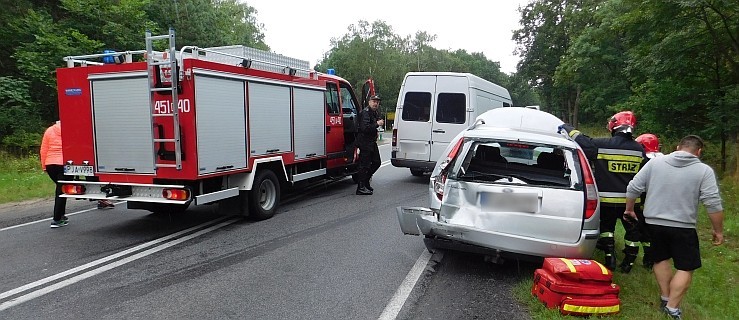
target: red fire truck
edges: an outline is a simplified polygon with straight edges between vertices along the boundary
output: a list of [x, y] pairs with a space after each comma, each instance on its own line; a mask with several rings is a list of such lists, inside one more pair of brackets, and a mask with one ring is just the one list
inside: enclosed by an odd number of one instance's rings
[[[169, 34], [156, 36], [146, 33], [146, 50], [120, 52], [106, 51], [102, 54], [66, 57], [67, 67], [57, 70], [58, 91], [66, 174], [75, 178], [63, 182], [64, 198], [126, 200], [129, 209], [144, 209], [156, 212], [182, 212], [190, 205], [219, 204], [259, 220], [272, 217], [280, 202], [281, 188], [311, 179], [344, 177], [356, 171], [354, 140], [356, 133], [355, 117], [359, 104], [350, 83], [336, 75], [320, 73], [310, 69], [308, 62], [269, 52], [241, 46], [206, 48], [186, 46], [176, 50], [174, 29]], [[154, 51], [156, 42], [167, 42], [168, 50]]]

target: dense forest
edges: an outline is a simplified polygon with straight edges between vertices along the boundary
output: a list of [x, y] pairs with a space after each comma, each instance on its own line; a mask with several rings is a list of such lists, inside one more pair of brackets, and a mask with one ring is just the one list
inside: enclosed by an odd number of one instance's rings
[[[490, 60], [482, 53], [433, 48], [434, 35], [421, 30], [412, 35], [399, 35], [384, 21], [359, 21], [347, 27], [347, 32], [334, 38], [316, 70], [336, 69], [340, 75], [358, 87], [369, 77], [373, 77], [384, 98], [384, 107], [392, 109], [404, 74], [410, 71], [443, 71], [470, 72], [508, 88], [516, 105], [535, 104], [573, 124], [602, 126], [612, 113], [626, 109], [636, 111], [640, 121], [638, 132], [655, 132], [666, 141], [673, 141], [688, 133], [699, 134], [711, 142], [708, 155], [720, 168], [738, 179], [739, 135], [739, 0], [584, 0], [574, 1], [532, 0], [519, 11], [521, 27], [512, 32], [520, 59], [516, 74], [501, 73], [499, 63]], [[63, 66], [62, 57], [110, 50], [142, 50], [144, 32], [165, 33], [170, 26], [177, 29], [177, 44], [204, 47], [241, 44], [268, 50], [258, 12], [245, 0], [0, 0], [0, 100], [0, 148], [13, 151], [34, 149], [45, 127], [57, 118], [55, 69]]]

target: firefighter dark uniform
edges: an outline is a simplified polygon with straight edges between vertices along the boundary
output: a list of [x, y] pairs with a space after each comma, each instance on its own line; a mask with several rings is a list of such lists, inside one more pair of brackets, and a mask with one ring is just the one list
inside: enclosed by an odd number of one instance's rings
[[[357, 174], [357, 189], [356, 194], [361, 195], [371, 195], [374, 189], [370, 186], [370, 181], [375, 172], [379, 169], [381, 162], [377, 141], [378, 133], [377, 129], [379, 126], [377, 121], [381, 120], [378, 110], [366, 107], [358, 114], [358, 135], [356, 140], [356, 144], [359, 149], [359, 166]], [[369, 100], [380, 100], [379, 96], [373, 96]]]
[[[626, 260], [635, 259], [638, 252], [640, 237], [637, 224], [630, 221], [624, 221], [623, 215], [625, 210], [626, 194], [626, 188], [629, 182], [644, 164], [646, 156], [641, 145], [634, 140], [631, 133], [636, 122], [632, 113], [628, 112], [634, 121], [626, 121], [628, 125], [617, 123], [613, 126], [610, 122], [608, 127], [612, 134], [612, 138], [591, 138], [581, 133], [568, 125], [562, 126], [567, 132], [582, 148], [586, 156], [594, 166], [594, 172], [600, 200], [600, 236], [597, 243], [597, 248], [605, 252], [605, 266], [613, 271], [616, 267], [616, 259], [614, 234], [617, 219], [621, 219], [626, 233], [624, 237], [626, 245], [624, 251], [627, 256]], [[622, 112], [611, 117], [611, 122], [619, 116]]]

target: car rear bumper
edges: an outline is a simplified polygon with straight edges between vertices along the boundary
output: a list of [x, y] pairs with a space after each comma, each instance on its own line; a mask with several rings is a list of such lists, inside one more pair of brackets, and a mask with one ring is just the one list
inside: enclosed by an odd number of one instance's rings
[[558, 242], [487, 231], [439, 222], [435, 214], [429, 208], [413, 207], [397, 207], [396, 209], [401, 229], [404, 234], [429, 236], [433, 238], [446, 240], [444, 247], [453, 248], [456, 244], [460, 251], [470, 251], [464, 249], [472, 245], [499, 251], [530, 256], [549, 257], [582, 258], [591, 258], [594, 251], [599, 232], [599, 230], [582, 230], [578, 241], [574, 243], [568, 243]]

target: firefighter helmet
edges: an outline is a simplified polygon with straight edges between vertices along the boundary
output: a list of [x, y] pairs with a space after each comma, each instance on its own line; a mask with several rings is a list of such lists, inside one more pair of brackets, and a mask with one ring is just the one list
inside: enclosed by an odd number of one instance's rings
[[637, 120], [633, 112], [629, 111], [623, 111], [615, 114], [608, 120], [607, 128], [611, 133], [620, 132], [632, 133], [636, 125]]
[[646, 153], [651, 153], [660, 152], [660, 144], [658, 139], [656, 135], [648, 133], [638, 136], [635, 140], [642, 145]]

